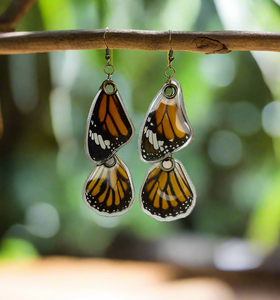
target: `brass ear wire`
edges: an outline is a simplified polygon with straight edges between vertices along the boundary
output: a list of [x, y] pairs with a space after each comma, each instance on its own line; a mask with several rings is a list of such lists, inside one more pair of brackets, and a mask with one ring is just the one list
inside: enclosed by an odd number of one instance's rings
[[[108, 77], [109, 80], [115, 71], [115, 68], [114, 67], [110, 62], [111, 57], [110, 52], [106, 38], [106, 34], [109, 30], [109, 28], [107, 27], [104, 32], [103, 38], [104, 40], [104, 42], [106, 46], [106, 51], [105, 58], [107, 62], [107, 63], [104, 67], [104, 73], [109, 76]], [[112, 71], [110, 72], [106, 71], [107, 66], [108, 67], [112, 67]]]
[[173, 66], [171, 65], [174, 60], [173, 53], [172, 45], [171, 36], [171, 30], [169, 30], [169, 37], [170, 49], [168, 53], [168, 66], [171, 67]]
[[[172, 33], [170, 29], [169, 32], [169, 39], [170, 49], [167, 54], [167, 58], [168, 64], [164, 71], [165, 76], [168, 78], [168, 82], [170, 85], [171, 81], [171, 77], [172, 78], [174, 77], [176, 72], [174, 66], [173, 68], [172, 63], [174, 60], [172, 45], [172, 41], [171, 36]], [[170, 69], [174, 72], [173, 73], [172, 75], [167, 75], [167, 70]]]
[[106, 46], [106, 51], [105, 58], [107, 61], [108, 64], [110, 61], [111, 55], [110, 57], [110, 52], [106, 39], [106, 33], [108, 32], [109, 28], [107, 27], [104, 32], [103, 39], [104, 37], [104, 42]]

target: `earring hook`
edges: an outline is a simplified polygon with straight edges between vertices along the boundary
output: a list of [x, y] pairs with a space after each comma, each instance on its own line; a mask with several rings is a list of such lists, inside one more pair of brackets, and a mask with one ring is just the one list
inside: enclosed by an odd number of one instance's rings
[[[172, 45], [172, 32], [173, 31], [169, 30], [169, 38], [170, 50], [168, 52], [167, 56], [168, 64], [164, 71], [165, 76], [168, 78], [168, 82], [170, 85], [171, 81], [171, 78], [173, 78], [176, 72], [174, 68], [173, 66], [172, 68], [172, 62], [174, 61]], [[167, 72], [168, 69], [171, 69], [173, 73], [172, 75], [168, 75]]]
[[108, 45], [106, 39], [106, 33], [107, 33], [109, 29], [107, 26], [106, 29], [104, 31], [104, 35], [103, 36], [106, 47], [107, 49], [108, 47]]
[[110, 54], [110, 50], [108, 46], [106, 38], [106, 34], [109, 30], [109, 29], [107, 26], [104, 32], [104, 35], [103, 36], [106, 47], [106, 51], [105, 58], [107, 61], [107, 63], [110, 63], [110, 58], [111, 58]]
[[170, 50], [172, 50], [172, 46], [171, 35], [172, 33], [170, 29], [169, 32], [169, 40], [170, 46]]
[[[115, 72], [115, 68], [114, 67], [110, 62], [111, 57], [110, 52], [110, 50], [108, 46], [106, 38], [106, 34], [109, 30], [109, 29], [107, 26], [104, 32], [103, 39], [104, 37], [104, 42], [106, 46], [106, 51], [105, 58], [107, 62], [107, 63], [104, 67], [104, 72], [107, 76], [108, 74], [108, 79], [110, 79], [112, 74]], [[108, 70], [107, 67], [112, 68], [112, 72], [106, 70]]]
[[172, 31], [170, 29], [169, 32], [169, 37], [170, 49], [168, 53], [168, 66], [171, 67], [171, 65], [174, 60], [173, 54], [172, 43], [172, 38], [171, 40], [172, 35]]

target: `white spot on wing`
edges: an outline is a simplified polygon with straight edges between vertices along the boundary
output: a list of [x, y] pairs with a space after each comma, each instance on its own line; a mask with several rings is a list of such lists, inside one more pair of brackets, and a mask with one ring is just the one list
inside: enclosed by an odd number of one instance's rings
[[153, 133], [153, 142], [154, 148], [156, 151], [159, 147], [157, 140], [156, 133]]
[[94, 139], [93, 134], [91, 129], [89, 132], [89, 136], [93, 141]]
[[94, 139], [96, 144], [99, 145], [99, 142], [98, 137], [96, 133], [94, 133]]
[[104, 143], [103, 139], [101, 135], [98, 135], [99, 142], [102, 149], [105, 149], [106, 147]]
[[147, 130], [146, 134], [146, 138], [150, 137], [149, 136], [149, 131], [151, 130]]
[[149, 130], [149, 141], [152, 145], [153, 143], [153, 134], [151, 130]]

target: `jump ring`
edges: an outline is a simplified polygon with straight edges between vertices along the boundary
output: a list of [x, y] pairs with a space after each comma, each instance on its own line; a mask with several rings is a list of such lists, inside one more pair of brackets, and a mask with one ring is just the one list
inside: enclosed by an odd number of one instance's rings
[[[103, 71], [104, 69], [104, 73], [109, 76], [113, 75], [115, 71], [115, 69], [113, 65], [109, 63], [105, 65]], [[112, 72], [107, 72], [106, 69], [108, 67], [112, 67]]]
[[[170, 79], [174, 77], [176, 72], [174, 67], [170, 66], [167, 66], [164, 71], [164, 75], [168, 78]], [[174, 72], [173, 73], [172, 75], [167, 75], [166, 71], [169, 69], [170, 69]]]

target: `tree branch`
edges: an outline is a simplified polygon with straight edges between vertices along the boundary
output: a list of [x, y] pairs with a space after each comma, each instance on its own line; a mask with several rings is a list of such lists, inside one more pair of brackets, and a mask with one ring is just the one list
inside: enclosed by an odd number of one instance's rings
[[13, 0], [6, 10], [0, 17], [0, 32], [7, 32], [14, 31], [16, 26], [16, 25], [29, 10], [31, 7], [36, 1], [37, 0]]
[[[233, 31], [195, 32], [177, 32], [172, 32], [172, 48], [176, 51], [185, 51], [210, 54], [217, 53], [227, 53], [231, 51], [273, 51], [280, 52], [280, 33], [272, 32], [255, 32]], [[103, 37], [104, 30], [72, 30], [70, 31], [25, 32], [5, 33], [0, 34], [0, 54], [9, 54], [32, 53], [71, 50], [94, 49], [105, 49], [105, 45]], [[123, 30], [110, 30], [106, 34], [106, 39], [110, 49], [150, 50], [157, 51], [167, 51], [170, 49], [169, 38], [169, 32], [157, 31]]]

